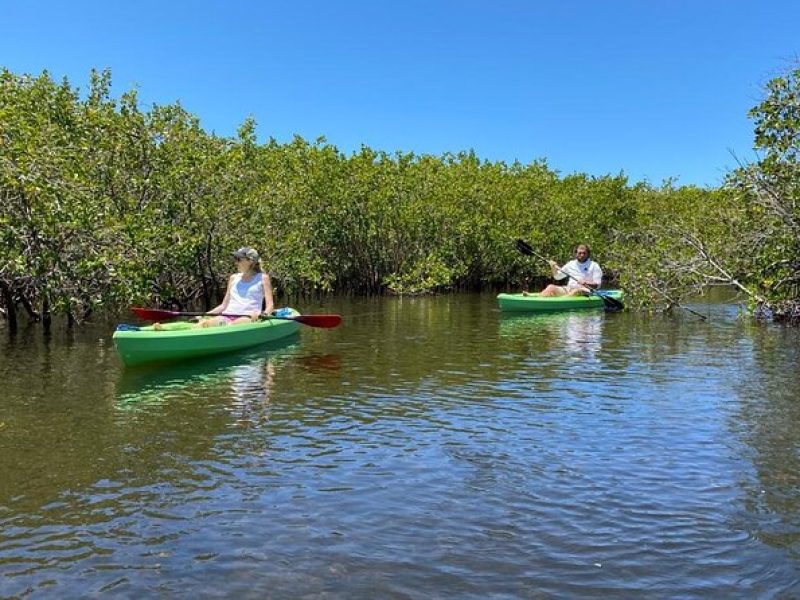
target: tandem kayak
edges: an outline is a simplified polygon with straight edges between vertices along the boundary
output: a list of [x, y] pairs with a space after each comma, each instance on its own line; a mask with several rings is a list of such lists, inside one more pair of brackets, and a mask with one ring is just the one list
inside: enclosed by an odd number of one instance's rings
[[[506, 312], [549, 312], [585, 309], [604, 308], [605, 303], [599, 295], [584, 296], [566, 296], [544, 297], [537, 293], [526, 295], [519, 293], [514, 294], [502, 293], [497, 296], [500, 309]], [[623, 300], [623, 293], [619, 290], [603, 290], [602, 294], [619, 301]]]
[[[224, 353], [279, 340], [295, 334], [301, 325], [295, 321], [268, 318], [258, 322], [203, 328], [194, 327], [192, 323], [184, 322], [164, 323], [158, 331], [151, 326], [127, 329], [118, 329], [113, 335], [113, 342], [124, 364], [130, 366], [154, 362], [173, 361]], [[297, 311], [292, 310], [290, 317], [300, 315]]]

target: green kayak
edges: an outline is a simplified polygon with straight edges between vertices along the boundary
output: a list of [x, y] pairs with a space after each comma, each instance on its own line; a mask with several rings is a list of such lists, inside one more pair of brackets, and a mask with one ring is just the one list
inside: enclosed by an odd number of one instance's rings
[[[117, 330], [113, 335], [113, 342], [124, 364], [130, 366], [146, 363], [179, 360], [229, 352], [282, 339], [295, 334], [300, 327], [299, 322], [288, 320], [267, 319], [257, 322], [205, 328], [194, 327], [192, 323], [178, 322], [162, 324], [162, 330], [154, 330], [152, 326], [130, 329]], [[291, 316], [300, 315], [297, 311], [292, 310]]]
[[[506, 312], [550, 312], [583, 309], [604, 308], [605, 304], [602, 298], [597, 295], [585, 296], [567, 296], [543, 297], [536, 293], [525, 295], [518, 293], [514, 294], [502, 293], [497, 296], [500, 309]], [[618, 290], [602, 290], [603, 294], [622, 302], [623, 294]]]

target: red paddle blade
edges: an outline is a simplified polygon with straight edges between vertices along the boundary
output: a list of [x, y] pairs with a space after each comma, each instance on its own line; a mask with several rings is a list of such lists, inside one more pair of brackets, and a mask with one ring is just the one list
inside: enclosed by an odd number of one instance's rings
[[156, 309], [139, 307], [131, 307], [130, 311], [143, 320], [156, 322], [170, 320], [182, 316], [178, 312], [160, 309]]
[[333, 314], [328, 314], [324, 315], [300, 315], [287, 318], [296, 321], [300, 323], [314, 327], [325, 328], [335, 328], [340, 324], [342, 320], [341, 316]]

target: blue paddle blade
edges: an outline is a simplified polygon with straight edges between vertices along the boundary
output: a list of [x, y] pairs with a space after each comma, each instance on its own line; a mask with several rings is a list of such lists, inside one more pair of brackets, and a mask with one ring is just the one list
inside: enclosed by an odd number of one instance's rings
[[118, 331], [139, 331], [140, 327], [135, 325], [127, 324], [119, 324], [116, 329]]

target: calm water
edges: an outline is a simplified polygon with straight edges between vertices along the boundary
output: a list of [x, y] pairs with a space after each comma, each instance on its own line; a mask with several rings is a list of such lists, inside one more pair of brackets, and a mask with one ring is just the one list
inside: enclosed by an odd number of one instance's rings
[[738, 320], [735, 306], [698, 306], [712, 317], [708, 324], [689, 317], [673, 320], [603, 312], [507, 317], [496, 311], [493, 294], [414, 299], [334, 300], [301, 310], [341, 312], [346, 322], [336, 331], [306, 328], [285, 344], [169, 368], [124, 371], [110, 343], [112, 324], [94, 324], [71, 335], [59, 330], [45, 343], [38, 328], [11, 341], [0, 331], [0, 583], [1, 597], [470, 598], [800, 597], [800, 330], [753, 326]]

